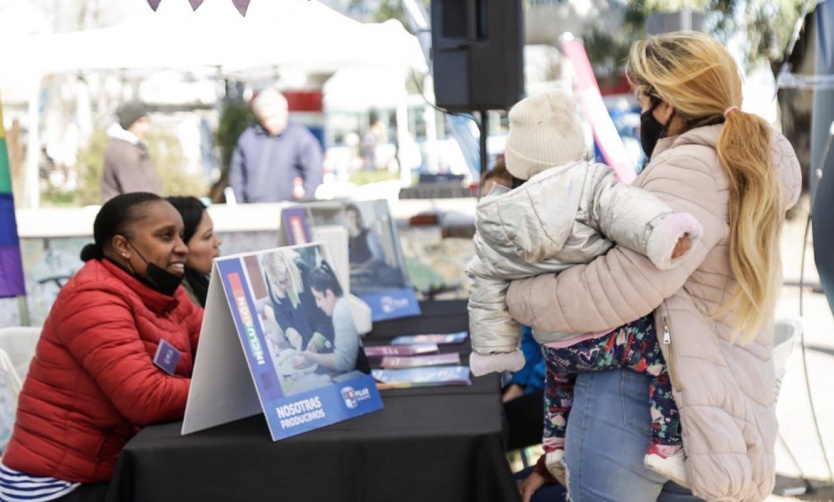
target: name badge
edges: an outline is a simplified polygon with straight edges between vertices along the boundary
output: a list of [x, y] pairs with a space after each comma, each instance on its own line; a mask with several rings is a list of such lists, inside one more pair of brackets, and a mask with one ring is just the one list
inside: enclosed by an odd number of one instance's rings
[[181, 356], [181, 353], [169, 343], [163, 339], [161, 339], [152, 363], [170, 375], [174, 375], [177, 364]]

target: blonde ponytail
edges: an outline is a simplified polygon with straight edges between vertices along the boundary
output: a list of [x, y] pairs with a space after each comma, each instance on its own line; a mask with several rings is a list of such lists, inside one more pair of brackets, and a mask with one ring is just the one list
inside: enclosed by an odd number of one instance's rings
[[718, 158], [728, 177], [730, 194], [729, 199], [730, 242], [729, 255], [732, 272], [739, 285], [738, 291], [720, 309], [718, 313], [735, 312], [734, 339], [741, 333], [741, 343], [747, 343], [755, 337], [759, 329], [771, 322], [776, 305], [781, 269], [779, 242], [785, 211], [782, 204], [781, 185], [771, 162], [771, 128], [764, 120], [754, 115], [735, 111], [728, 114], [717, 144]]

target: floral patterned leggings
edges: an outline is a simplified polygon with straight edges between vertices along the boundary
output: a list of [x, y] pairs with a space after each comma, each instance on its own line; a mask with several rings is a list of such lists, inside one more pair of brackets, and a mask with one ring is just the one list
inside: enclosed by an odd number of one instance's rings
[[542, 345], [547, 370], [546, 375], [544, 404], [545, 408], [545, 418], [543, 444], [545, 451], [552, 451], [563, 444], [568, 418], [573, 402], [573, 389], [578, 373], [603, 371], [621, 368], [626, 368], [651, 376], [652, 380], [649, 388], [652, 423], [651, 439], [654, 444], [679, 446], [681, 442], [681, 428], [678, 410], [673, 399], [671, 383], [663, 356], [660, 350], [653, 319], [650, 315], [619, 328], [604, 336], [583, 341], [565, 348], [554, 348]]

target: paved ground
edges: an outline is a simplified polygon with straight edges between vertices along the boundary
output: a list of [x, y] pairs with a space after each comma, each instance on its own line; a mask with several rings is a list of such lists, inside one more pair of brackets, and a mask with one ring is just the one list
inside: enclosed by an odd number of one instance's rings
[[[800, 317], [800, 296], [802, 301], [802, 320], [805, 328], [804, 347], [797, 345], [788, 363], [782, 385], [778, 406], [781, 439], [777, 444], [777, 493], [781, 487], [805, 486], [799, 478], [812, 479], [816, 489], [803, 496], [792, 498], [773, 496], [767, 502], [795, 500], [834, 501], [834, 489], [823, 487], [831, 484], [831, 472], [827, 462], [834, 463], [834, 318], [824, 295], [818, 291], [819, 279], [813, 259], [812, 243], [809, 235], [806, 249], [805, 280], [806, 287], [801, 290], [797, 287], [799, 283], [807, 209], [804, 209], [786, 225], [783, 235], [783, 256], [785, 285], [778, 308], [777, 317]], [[818, 435], [812, 411], [813, 407], [820, 430]], [[807, 208], [807, 201], [802, 201], [803, 207]]]

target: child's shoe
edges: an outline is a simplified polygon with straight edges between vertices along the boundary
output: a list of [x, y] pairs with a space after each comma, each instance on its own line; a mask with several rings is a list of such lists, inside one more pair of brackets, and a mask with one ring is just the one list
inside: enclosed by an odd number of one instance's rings
[[687, 480], [685, 466], [685, 456], [683, 448], [678, 449], [674, 454], [666, 455], [660, 451], [655, 444], [652, 444], [648, 452], [644, 458], [644, 463], [645, 467], [665, 477], [683, 487], [688, 488], [689, 484]]
[[551, 474], [562, 486], [567, 487], [567, 474], [565, 465], [563, 463], [564, 453], [564, 449], [559, 449], [546, 453], [545, 464], [548, 470]]

